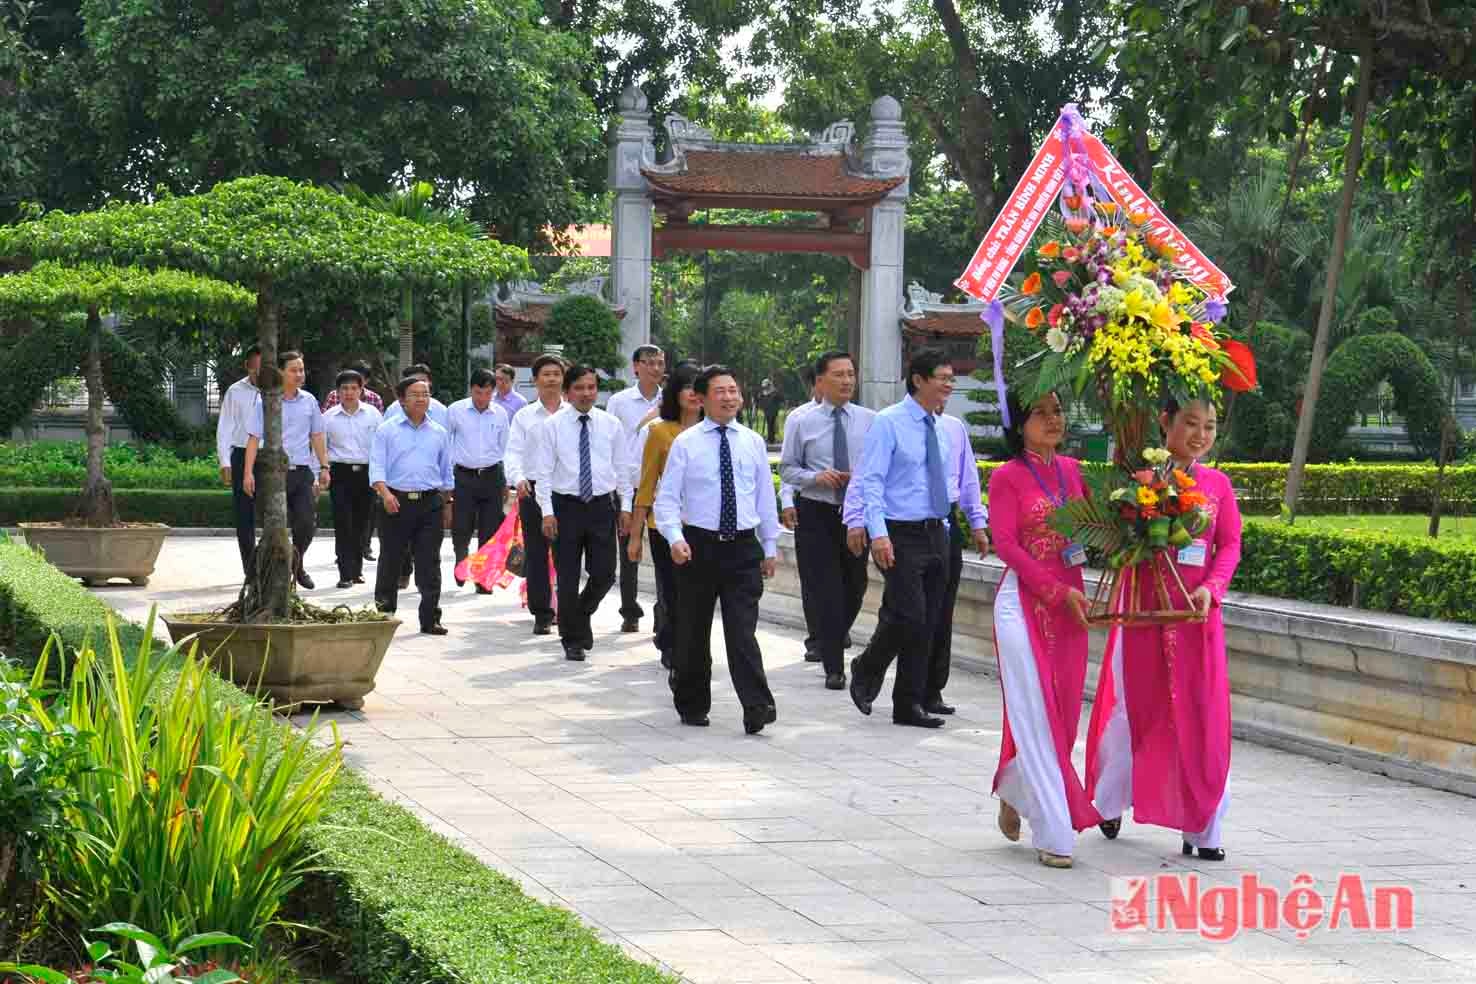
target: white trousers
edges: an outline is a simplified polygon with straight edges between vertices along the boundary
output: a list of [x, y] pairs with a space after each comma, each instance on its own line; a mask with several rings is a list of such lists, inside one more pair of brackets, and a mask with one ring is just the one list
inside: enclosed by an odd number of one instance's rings
[[1060, 765], [1015, 573], [1009, 570], [1001, 583], [994, 602], [995, 633], [1007, 718], [1016, 753], [1000, 774], [997, 790], [999, 797], [1015, 808], [1029, 824], [1034, 847], [1059, 855], [1072, 855], [1075, 838]]
[[[1109, 657], [1112, 661], [1113, 678], [1117, 689], [1116, 702], [1098, 748], [1098, 761], [1102, 763], [1093, 803], [1104, 819], [1121, 818], [1132, 805], [1132, 767], [1131, 734], [1127, 708], [1121, 637], [1120, 632], [1114, 636]], [[1207, 828], [1197, 832], [1182, 831], [1182, 839], [1194, 847], [1223, 848], [1223, 820], [1228, 811], [1230, 795], [1227, 775], [1226, 787]]]

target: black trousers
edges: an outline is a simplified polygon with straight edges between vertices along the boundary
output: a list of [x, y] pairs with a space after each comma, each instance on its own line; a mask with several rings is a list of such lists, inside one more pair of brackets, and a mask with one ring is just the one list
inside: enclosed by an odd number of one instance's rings
[[676, 566], [671, 558], [670, 543], [654, 528], [649, 530], [650, 552], [656, 583], [654, 642], [659, 652], [669, 659], [676, 643], [676, 621], [681, 608], [679, 599], [680, 583]]
[[795, 545], [801, 584], [805, 586], [802, 604], [806, 599], [815, 619], [816, 646], [827, 674], [844, 672], [844, 642], [861, 608], [867, 586], [866, 556], [854, 557], [846, 545], [846, 531], [839, 506], [802, 497], [796, 497], [798, 524], [795, 534]]
[[[454, 470], [455, 489], [452, 510], [452, 540], [456, 563], [460, 563], [474, 549], [478, 549], [493, 537], [503, 520], [506, 485], [502, 463], [487, 468], [475, 470], [457, 466]], [[475, 547], [470, 546], [475, 535]]]
[[245, 493], [243, 485], [245, 466], [245, 447], [232, 447], [230, 460], [233, 506], [238, 546], [244, 575], [250, 576], [256, 541], [254, 498]]
[[638, 599], [640, 563], [630, 561], [628, 553], [629, 536], [623, 536], [618, 539], [619, 582], [621, 601], [620, 613], [623, 620], [637, 621], [646, 614]]
[[[613, 498], [608, 495], [597, 495], [586, 503], [578, 497], [555, 493], [552, 498], [555, 518], [558, 522], [558, 536], [553, 546], [557, 575], [559, 626], [560, 639], [566, 648], [591, 649], [593, 641], [590, 619], [616, 581], [614, 552], [617, 538], [616, 513]], [[581, 591], [581, 569], [588, 577]]]
[[874, 697], [879, 690], [892, 654], [897, 654], [898, 664], [893, 690], [894, 710], [923, 702], [928, 685], [934, 633], [942, 611], [948, 576], [949, 545], [942, 521], [910, 522], [887, 520], [895, 564], [884, 573], [885, 588], [876, 630], [870, 644], [857, 660], [857, 674], [863, 676], [862, 688]]
[[336, 558], [340, 580], [349, 580], [363, 576], [363, 547], [371, 517], [374, 498], [369, 482], [367, 464], [331, 463], [330, 468], [330, 493], [333, 511]]
[[[950, 677], [953, 628], [953, 613], [961, 580], [965, 542], [959, 514], [955, 514], [953, 530], [955, 534], [949, 537], [948, 578], [945, 586], [942, 606], [933, 631], [924, 701], [940, 699]], [[867, 648], [864, 665], [870, 668], [863, 686], [869, 683], [870, 696], [874, 700], [887, 670], [897, 653], [897, 640], [895, 632], [884, 634], [878, 631]]]
[[316, 509], [314, 491], [317, 476], [311, 467], [295, 466], [288, 469], [286, 480], [287, 517], [298, 566], [302, 565], [304, 556], [314, 537], [316, 529]]
[[724, 641], [730, 677], [742, 707], [748, 708], [774, 704], [755, 635], [760, 601], [764, 589], [762, 573], [763, 549], [752, 531], [745, 531], [732, 540], [723, 541], [715, 533], [695, 527], [684, 527], [684, 536], [692, 552], [691, 560], [677, 571], [682, 612], [677, 621], [677, 642], [670, 679], [676, 709], [683, 716], [705, 716], [711, 708], [711, 628], [716, 604], [721, 600]]
[[527, 601], [529, 609], [536, 619], [551, 620], [554, 616], [552, 592], [549, 581], [549, 544], [542, 531], [542, 512], [537, 502], [531, 482], [529, 495], [519, 500], [520, 519], [524, 541], [525, 557], [524, 575], [527, 583]]
[[441, 575], [439, 557], [443, 534], [443, 498], [439, 491], [421, 492], [414, 500], [410, 497], [413, 493], [391, 489], [399, 503], [399, 511], [394, 514], [385, 513], [380, 534], [381, 548], [378, 557], [375, 584], [375, 602], [380, 611], [394, 613], [397, 608], [401, 559], [407, 552], [415, 558], [415, 577], [420, 596], [419, 611], [420, 627], [424, 629], [440, 621]]

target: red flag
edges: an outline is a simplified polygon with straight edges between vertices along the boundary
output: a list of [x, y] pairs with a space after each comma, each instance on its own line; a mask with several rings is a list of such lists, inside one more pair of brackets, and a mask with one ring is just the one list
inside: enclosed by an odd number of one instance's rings
[[1054, 203], [1064, 181], [1064, 148], [1057, 123], [1040, 148], [982, 241], [962, 275], [955, 283], [964, 292], [981, 301], [992, 301], [1023, 253], [1024, 249]]

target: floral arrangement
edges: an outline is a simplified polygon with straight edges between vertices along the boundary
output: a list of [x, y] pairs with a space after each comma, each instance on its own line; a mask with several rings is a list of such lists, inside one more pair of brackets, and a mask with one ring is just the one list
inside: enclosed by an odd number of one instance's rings
[[1050, 523], [1062, 533], [1103, 553], [1110, 569], [1116, 570], [1147, 560], [1152, 552], [1187, 546], [1208, 529], [1210, 522], [1206, 498], [1190, 474], [1174, 465], [1167, 449], [1149, 448], [1141, 452], [1147, 466], [1134, 472], [1126, 483], [1113, 488], [1101, 498], [1074, 500], [1054, 512]]
[[1208, 296], [1180, 270], [1178, 250], [1146, 228], [1147, 213], [1122, 214], [1118, 204], [1067, 194], [1061, 198], [1066, 216], [1051, 238], [1037, 249], [1038, 268], [1007, 296], [1007, 305], [1031, 331], [1042, 332], [1049, 351], [1042, 363], [1030, 401], [1069, 383], [1078, 395], [1094, 381], [1106, 422], [1118, 441], [1120, 465], [1136, 470], [1154, 411], [1167, 395], [1184, 404], [1194, 399], [1216, 401], [1222, 387], [1243, 392], [1255, 386], [1255, 365], [1250, 349], [1214, 327], [1226, 315], [1225, 301]]

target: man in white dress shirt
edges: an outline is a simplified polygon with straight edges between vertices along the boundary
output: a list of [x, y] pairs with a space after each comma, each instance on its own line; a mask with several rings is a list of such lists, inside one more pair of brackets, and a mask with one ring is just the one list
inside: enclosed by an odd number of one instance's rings
[[516, 494], [524, 543], [524, 574], [527, 590], [527, 605], [534, 618], [534, 635], [548, 635], [555, 618], [549, 574], [549, 545], [542, 532], [543, 516], [535, 494], [536, 484], [530, 470], [536, 457], [541, 424], [563, 407], [562, 384], [565, 364], [559, 356], [541, 355], [531, 364], [537, 399], [517, 412], [513, 418], [504, 459], [505, 473], [509, 487]]
[[721, 599], [724, 641], [730, 676], [743, 709], [745, 732], [756, 735], [777, 716], [755, 633], [764, 579], [774, 575], [778, 529], [777, 506], [766, 444], [754, 431], [736, 422], [743, 401], [735, 376], [724, 366], [710, 366], [695, 380], [694, 388], [704, 399], [705, 420], [678, 436], [671, 448], [654, 505], [656, 525], [668, 542], [681, 580], [682, 617], [677, 622], [678, 636], [670, 679], [675, 705], [684, 724], [706, 727], [711, 704], [711, 626], [715, 604]]
[[[544, 536], [551, 541], [556, 565], [560, 637], [567, 660], [584, 661], [593, 645], [590, 619], [615, 582], [615, 549], [618, 534], [628, 534], [633, 491], [630, 480], [629, 441], [620, 421], [595, 405], [598, 394], [598, 378], [593, 368], [574, 366], [565, 371], [563, 385], [566, 406], [541, 424], [533, 473]], [[581, 592], [581, 568], [589, 575]]]
[[[503, 462], [511, 422], [504, 409], [494, 401], [495, 378], [491, 370], [480, 368], [473, 371], [470, 381], [469, 396], [450, 405], [447, 415], [455, 482], [452, 525], [453, 548], [457, 564], [493, 537], [503, 520], [507, 487]], [[478, 584], [477, 593], [490, 593]], [[475, 548], [471, 543], [475, 533]]]
[[362, 398], [364, 378], [358, 370], [346, 369], [336, 377], [338, 401], [323, 415], [330, 471], [336, 557], [339, 574], [338, 589], [347, 588], [363, 582], [363, 548], [372, 514], [373, 497], [368, 470], [373, 436], [382, 420], [382, 414]]
[[828, 350], [815, 363], [816, 383], [823, 401], [786, 422], [780, 466], [780, 480], [798, 490], [795, 503], [798, 516], [795, 543], [801, 583], [807, 585], [818, 632], [818, 650], [825, 668], [825, 687], [834, 690], [845, 689], [844, 643], [863, 601], [867, 585], [866, 559], [850, 553], [841, 507], [853, 472], [861, 460], [866, 435], [876, 414], [872, 410], [850, 403], [856, 384], [855, 364], [849, 353]]
[[[639, 482], [640, 458], [634, 453], [641, 424], [653, 410], [659, 409], [662, 397], [661, 385], [666, 373], [665, 354], [655, 345], [642, 345], [633, 351], [631, 365], [636, 384], [614, 393], [607, 402], [606, 410], [620, 421], [624, 428], [630, 450], [631, 483], [634, 488]], [[631, 633], [639, 631], [639, 621], [645, 614], [638, 597], [640, 564], [629, 559], [628, 548], [629, 535], [643, 536], [643, 530], [632, 530], [628, 535], [622, 534], [619, 543], [619, 579], [621, 599], [622, 632]]]
[[[297, 584], [306, 590], [316, 586], [305, 569], [304, 556], [312, 541], [316, 528], [316, 493], [321, 488], [328, 488], [331, 482], [322, 414], [315, 396], [300, 388], [305, 379], [305, 365], [301, 352], [291, 350], [278, 353], [278, 365], [282, 375], [281, 418], [281, 451], [287, 456], [286, 493], [287, 516], [294, 549], [294, 575]], [[265, 432], [264, 401], [258, 396], [247, 427], [247, 444], [245, 453], [243, 487], [248, 495], [255, 496], [258, 454], [262, 451]]]
[[238, 546], [244, 574], [248, 575], [255, 546], [255, 522], [254, 497], [246, 493], [243, 486], [245, 449], [248, 436], [246, 431], [253, 408], [260, 396], [257, 381], [261, 363], [261, 347], [253, 344], [245, 351], [244, 364], [246, 375], [231, 385], [222, 397], [217, 427], [217, 452], [222, 481], [232, 489]]

